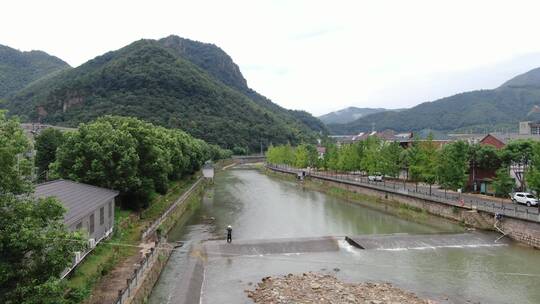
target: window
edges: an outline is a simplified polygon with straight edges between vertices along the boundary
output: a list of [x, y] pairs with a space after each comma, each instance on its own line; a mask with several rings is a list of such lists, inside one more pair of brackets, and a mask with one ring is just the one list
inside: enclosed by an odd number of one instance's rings
[[112, 208], [112, 202], [111, 200], [108, 204], [108, 217], [111, 218], [112, 216], [112, 211], [113, 213]]
[[89, 230], [89, 234], [93, 234], [94, 232], [94, 223], [95, 221], [94, 214], [92, 214], [90, 215]]
[[100, 210], [100, 225], [103, 225], [104, 223], [104, 207], [101, 207]]
[[81, 230], [82, 228], [82, 222], [79, 222], [76, 226], [76, 230]]
[[524, 197], [524, 195], [522, 194], [517, 194], [518, 197]]

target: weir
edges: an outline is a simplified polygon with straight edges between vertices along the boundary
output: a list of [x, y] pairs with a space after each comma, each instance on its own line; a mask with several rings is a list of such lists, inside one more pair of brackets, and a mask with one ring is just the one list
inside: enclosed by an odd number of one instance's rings
[[371, 235], [347, 236], [333, 236], [302, 238], [287, 238], [264, 240], [247, 240], [235, 241], [228, 245], [224, 240], [203, 242], [203, 246], [205, 253], [209, 256], [253, 256], [258, 255], [304, 253], [327, 252], [336, 251], [340, 250], [339, 241], [344, 240], [354, 247], [365, 250], [413, 250], [447, 248], [470, 248], [504, 246], [508, 244], [507, 240], [497, 242], [498, 235], [481, 233], [413, 234], [397, 233], [399, 234]]
[[348, 243], [355, 247], [366, 250], [413, 250], [447, 248], [465, 248], [488, 247], [507, 245], [509, 241], [505, 241], [498, 240], [498, 235], [494, 234], [478, 233], [444, 234], [433, 234], [413, 235], [401, 234], [379, 235], [349, 236], [345, 238]]

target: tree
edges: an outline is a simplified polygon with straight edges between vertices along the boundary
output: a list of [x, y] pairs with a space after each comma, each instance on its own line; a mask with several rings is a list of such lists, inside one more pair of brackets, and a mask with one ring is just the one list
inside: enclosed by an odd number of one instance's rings
[[78, 232], [68, 232], [63, 223], [63, 216], [65, 209], [55, 200], [51, 198], [37, 201], [29, 196], [9, 195], [0, 195], [0, 209], [2, 213], [0, 220], [0, 302], [8, 304], [23, 303], [65, 303], [66, 289], [59, 277], [63, 270], [71, 264], [75, 251], [81, 250], [85, 242]]
[[540, 143], [537, 142], [533, 144], [532, 155], [531, 163], [529, 171], [527, 172], [526, 179], [530, 189], [534, 191], [537, 196], [540, 195]]
[[313, 167], [316, 165], [318, 156], [316, 148], [312, 145], [304, 144], [297, 146], [294, 153], [295, 155], [294, 166], [300, 168]]
[[439, 159], [437, 163], [437, 177], [440, 184], [442, 186], [446, 189], [458, 189], [463, 188], [467, 180], [468, 162], [468, 146], [464, 141], [459, 141], [444, 146], [439, 155]]
[[369, 136], [367, 139], [360, 143], [360, 146], [363, 151], [362, 155], [359, 155], [360, 159], [360, 166], [363, 170], [369, 174], [382, 173], [383, 169], [381, 150], [381, 147], [383, 144], [380, 139], [374, 136]]
[[28, 191], [31, 186], [30, 178], [32, 167], [32, 160], [27, 156], [31, 146], [18, 120], [13, 118], [7, 120], [5, 111], [0, 111], [0, 195], [7, 193], [12, 193], [19, 194]]
[[64, 144], [58, 149], [56, 163], [52, 166], [61, 177], [94, 185], [117, 190], [121, 192], [121, 200], [124, 205], [136, 209], [143, 204], [141, 195], [146, 194], [150, 185], [143, 185], [141, 177], [138, 173], [139, 157], [137, 153], [137, 143], [135, 138], [125, 130], [115, 129], [109, 121], [101, 121], [90, 124], [81, 124], [77, 132], [67, 133]]
[[395, 178], [399, 176], [400, 170], [402, 169], [401, 154], [403, 150], [400, 145], [396, 142], [389, 143], [385, 143], [382, 145], [380, 154], [381, 158], [381, 173], [385, 175], [390, 176]]
[[426, 140], [419, 143], [419, 163], [417, 164], [420, 175], [421, 180], [429, 185], [430, 195], [432, 190], [432, 185], [436, 182], [437, 178], [437, 165], [438, 153], [436, 145], [433, 141], [433, 137], [431, 133]]
[[338, 148], [335, 144], [331, 143], [333, 144], [328, 144], [326, 147], [326, 152], [324, 156], [324, 168], [328, 170], [337, 170], [338, 168], [339, 154]]
[[502, 197], [507, 196], [508, 196], [508, 194], [512, 192], [515, 185], [515, 183], [514, 179], [510, 177], [509, 173], [510, 169], [508, 167], [505, 167], [498, 169], [496, 173], [496, 176], [493, 182], [493, 186], [495, 190], [495, 195]]
[[525, 178], [532, 157], [533, 149], [534, 142], [530, 140], [517, 140], [511, 142], [507, 145], [500, 152], [500, 158], [503, 166], [508, 167], [515, 172], [514, 173], [520, 185], [520, 189], [526, 189]]
[[40, 133], [35, 139], [35, 146], [36, 152], [35, 163], [37, 170], [38, 180], [42, 181], [47, 179], [47, 173], [49, 169], [49, 165], [56, 160], [56, 152], [57, 148], [61, 146], [64, 140], [62, 132], [56, 129], [52, 128], [47, 128]]

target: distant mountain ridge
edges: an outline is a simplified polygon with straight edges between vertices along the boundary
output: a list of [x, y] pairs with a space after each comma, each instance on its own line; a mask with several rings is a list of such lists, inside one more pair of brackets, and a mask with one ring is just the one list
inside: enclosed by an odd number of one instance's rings
[[[361, 108], [352, 106], [337, 111], [331, 112], [327, 114], [319, 116], [319, 119], [326, 124], [341, 124], [348, 123], [360, 118], [368, 115], [386, 111], [390, 111], [390, 109], [380, 108]], [[399, 110], [393, 110], [398, 112]]]
[[23, 52], [4, 45], [0, 45], [0, 99], [14, 93], [32, 82], [50, 74], [70, 67], [68, 64], [59, 58], [50, 55], [42, 51], [33, 51]]
[[353, 134], [363, 131], [371, 130], [373, 124], [377, 130], [391, 129], [397, 131], [415, 131], [429, 129], [444, 131], [449, 131], [458, 129], [482, 127], [487, 129], [501, 125], [510, 126], [516, 125], [521, 120], [526, 119], [527, 113], [536, 105], [540, 104], [540, 67], [513, 78], [494, 90], [481, 90], [462, 93], [430, 102], [426, 102], [409, 109], [398, 112], [381, 112], [365, 116], [346, 124], [329, 124], [328, 126], [332, 134]]
[[226, 53], [216, 46], [174, 36], [170, 36], [160, 40], [140, 40], [118, 50], [109, 52], [95, 58], [76, 68], [66, 70], [48, 78], [33, 83], [8, 99], [7, 107], [11, 114], [19, 115], [25, 120], [71, 126], [108, 114], [138, 117], [147, 121], [168, 127], [181, 128], [194, 136], [227, 148], [242, 147], [258, 150], [261, 144], [299, 143], [303, 141], [314, 141], [318, 132], [328, 132], [324, 124], [306, 112], [283, 109], [249, 88], [238, 67]]

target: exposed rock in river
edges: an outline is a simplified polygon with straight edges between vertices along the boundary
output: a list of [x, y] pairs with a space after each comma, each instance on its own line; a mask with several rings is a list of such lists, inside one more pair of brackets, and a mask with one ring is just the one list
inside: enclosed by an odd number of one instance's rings
[[282, 277], [266, 277], [257, 285], [256, 289], [250, 291], [246, 290], [247, 295], [256, 303], [274, 304], [281, 303], [340, 303], [377, 304], [434, 304], [434, 301], [419, 298], [414, 294], [395, 287], [388, 283], [347, 283], [340, 281], [335, 277], [331, 275], [323, 275], [310, 272], [298, 275], [289, 274]]

